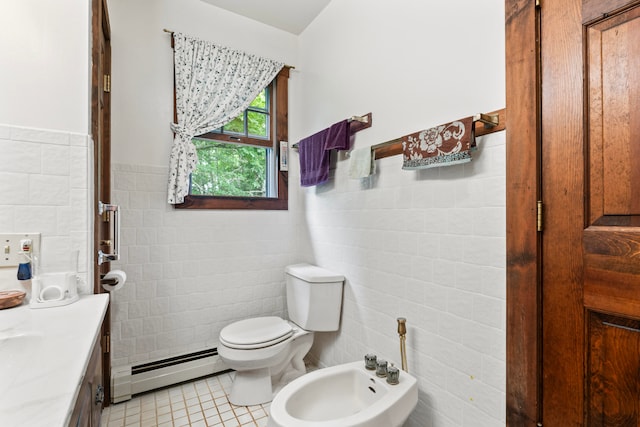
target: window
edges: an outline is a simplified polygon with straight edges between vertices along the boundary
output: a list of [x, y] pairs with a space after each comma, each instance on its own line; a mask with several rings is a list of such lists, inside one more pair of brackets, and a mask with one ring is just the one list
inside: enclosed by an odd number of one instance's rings
[[192, 139], [198, 154], [198, 165], [191, 177], [190, 194], [201, 196], [275, 197], [277, 197], [273, 164], [273, 143], [270, 138], [272, 105], [271, 100], [272, 84], [261, 92], [244, 112], [229, 123], [219, 129]]
[[228, 196], [251, 197], [273, 197], [272, 192], [268, 191], [269, 187], [273, 187], [268, 165], [272, 156], [272, 149], [268, 148], [222, 142], [206, 139], [194, 138], [193, 142], [196, 147], [198, 155], [198, 165], [191, 177], [190, 194], [201, 196]]
[[289, 68], [285, 67], [265, 90], [261, 92], [244, 112], [229, 123], [214, 131], [195, 137], [193, 141], [198, 153], [198, 164], [191, 177], [190, 194], [178, 208], [203, 209], [287, 209], [287, 171], [279, 171], [279, 141], [288, 139], [287, 121], [288, 109], [288, 76]]

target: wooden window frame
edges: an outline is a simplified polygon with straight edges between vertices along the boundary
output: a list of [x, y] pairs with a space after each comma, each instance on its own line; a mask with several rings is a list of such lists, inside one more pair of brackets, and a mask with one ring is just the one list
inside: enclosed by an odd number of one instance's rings
[[[253, 197], [219, 196], [187, 195], [182, 204], [173, 205], [177, 209], [209, 209], [222, 210], [226, 209], [245, 210], [288, 210], [288, 172], [279, 170], [280, 148], [279, 141], [288, 141], [288, 81], [290, 67], [285, 66], [278, 74], [275, 79], [275, 90], [271, 94], [272, 102], [275, 102], [275, 113], [271, 111], [272, 132], [275, 128], [275, 135], [271, 134], [276, 165], [277, 197]], [[247, 138], [228, 134], [211, 133], [202, 135], [218, 141], [238, 143]]]
[[200, 138], [218, 142], [232, 143], [239, 144], [244, 144], [257, 147], [273, 148], [273, 137], [272, 133], [276, 126], [274, 111], [275, 99], [275, 89], [278, 83], [273, 80], [267, 87], [268, 91], [267, 102], [268, 107], [266, 110], [258, 109], [252, 110], [252, 107], [247, 107], [242, 113], [248, 117], [247, 111], [255, 111], [268, 116], [269, 128], [268, 137], [250, 136], [247, 129], [246, 134], [235, 133], [224, 129], [224, 126], [221, 127], [222, 131], [216, 132], [215, 130], [201, 135], [197, 135], [196, 138]]

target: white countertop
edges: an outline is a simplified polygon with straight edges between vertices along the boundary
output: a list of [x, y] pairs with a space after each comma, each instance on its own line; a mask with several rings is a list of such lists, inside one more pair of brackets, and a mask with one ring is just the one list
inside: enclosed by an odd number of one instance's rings
[[100, 332], [99, 328], [104, 317], [108, 303], [108, 294], [81, 296], [80, 300], [67, 306], [32, 309], [26, 304], [13, 308], [0, 310], [0, 426], [5, 427], [67, 427], [90, 356], [93, 344]]

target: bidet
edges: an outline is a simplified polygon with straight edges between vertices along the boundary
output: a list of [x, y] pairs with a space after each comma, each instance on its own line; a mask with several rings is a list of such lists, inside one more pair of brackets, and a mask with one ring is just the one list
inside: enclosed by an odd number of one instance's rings
[[271, 413], [267, 427], [400, 427], [406, 420], [416, 405], [418, 399], [417, 380], [406, 372], [401, 375], [397, 385], [389, 385], [385, 379], [377, 377], [374, 371], [367, 370], [361, 362], [353, 362], [311, 372], [291, 382], [278, 393], [271, 404]]

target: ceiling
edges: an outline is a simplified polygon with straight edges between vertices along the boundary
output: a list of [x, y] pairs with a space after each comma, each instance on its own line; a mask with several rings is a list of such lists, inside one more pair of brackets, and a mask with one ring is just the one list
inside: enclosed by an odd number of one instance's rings
[[330, 2], [332, 0], [201, 0], [207, 3], [229, 11], [297, 35], [301, 33]]

